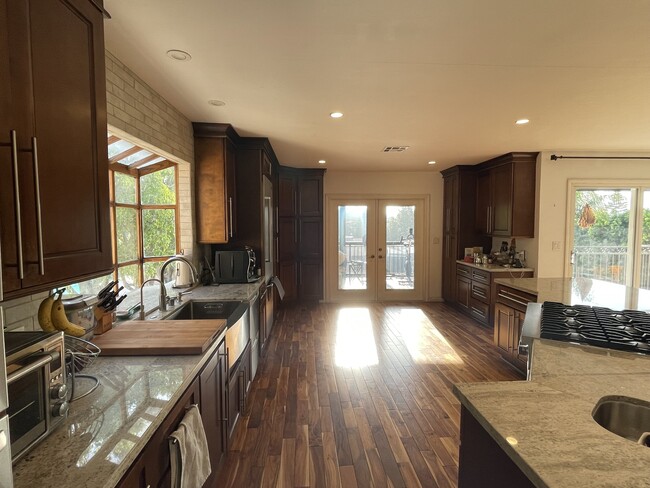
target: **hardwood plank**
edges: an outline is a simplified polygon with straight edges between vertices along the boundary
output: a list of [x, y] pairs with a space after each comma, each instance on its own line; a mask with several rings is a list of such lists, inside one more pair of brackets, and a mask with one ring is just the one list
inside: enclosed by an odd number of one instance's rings
[[342, 466], [340, 469], [341, 482], [341, 486], [345, 488], [358, 488], [354, 467], [350, 466]]
[[335, 488], [340, 487], [340, 479], [339, 466], [337, 456], [336, 440], [335, 440], [333, 432], [323, 432], [323, 447], [325, 482], [325, 486]]
[[[292, 439], [283, 439], [282, 444], [282, 450], [280, 458], [280, 465], [278, 474], [278, 478], [276, 486], [279, 488], [290, 488], [294, 486], [294, 471], [295, 449], [295, 439], [291, 438]], [[242, 484], [241, 486], [247, 486]]]
[[310, 482], [309, 465], [310, 467], [309, 448], [309, 440], [308, 425], [302, 425], [297, 429], [295, 443], [294, 483], [294, 487], [308, 487]]

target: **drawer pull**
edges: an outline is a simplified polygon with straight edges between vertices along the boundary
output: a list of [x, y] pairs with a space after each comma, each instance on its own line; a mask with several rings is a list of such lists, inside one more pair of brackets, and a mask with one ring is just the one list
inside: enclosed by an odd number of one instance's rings
[[528, 301], [524, 301], [525, 299], [521, 297], [515, 295], [511, 295], [503, 292], [498, 292], [498, 296], [507, 300], [509, 300], [524, 306], [527, 306], [529, 302]]
[[485, 312], [482, 310], [476, 308], [472, 306], [471, 308], [473, 312], [474, 312], [479, 315], [483, 317], [485, 317]]

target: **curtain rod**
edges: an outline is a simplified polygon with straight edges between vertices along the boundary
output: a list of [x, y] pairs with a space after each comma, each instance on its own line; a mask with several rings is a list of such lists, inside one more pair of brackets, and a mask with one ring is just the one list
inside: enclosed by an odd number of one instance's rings
[[559, 159], [610, 159], [633, 160], [650, 160], [650, 156], [565, 156], [552, 154], [550, 157], [550, 160], [555, 161]]

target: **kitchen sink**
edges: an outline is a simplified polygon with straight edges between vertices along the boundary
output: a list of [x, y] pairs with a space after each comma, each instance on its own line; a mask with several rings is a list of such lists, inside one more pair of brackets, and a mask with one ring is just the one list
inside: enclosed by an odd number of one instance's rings
[[248, 302], [232, 300], [226, 301], [212, 301], [208, 302], [192, 301], [185, 304], [164, 318], [167, 320], [193, 320], [216, 319], [223, 319], [228, 321], [227, 324], [229, 326], [241, 318], [248, 308]]
[[646, 446], [650, 447], [650, 402], [629, 397], [615, 396], [607, 396], [600, 399], [593, 411], [592, 416], [597, 423], [611, 432], [622, 437]]

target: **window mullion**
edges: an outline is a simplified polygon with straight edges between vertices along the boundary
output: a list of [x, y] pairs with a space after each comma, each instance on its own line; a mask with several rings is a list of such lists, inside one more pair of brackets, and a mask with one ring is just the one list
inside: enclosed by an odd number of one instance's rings
[[143, 261], [144, 257], [143, 240], [143, 231], [142, 208], [141, 199], [140, 182], [140, 178], [139, 176], [135, 178], [136, 186], [135, 184], [136, 193], [137, 213], [136, 211], [137, 219], [138, 251], [138, 274], [140, 287], [144, 282], [144, 270]]

